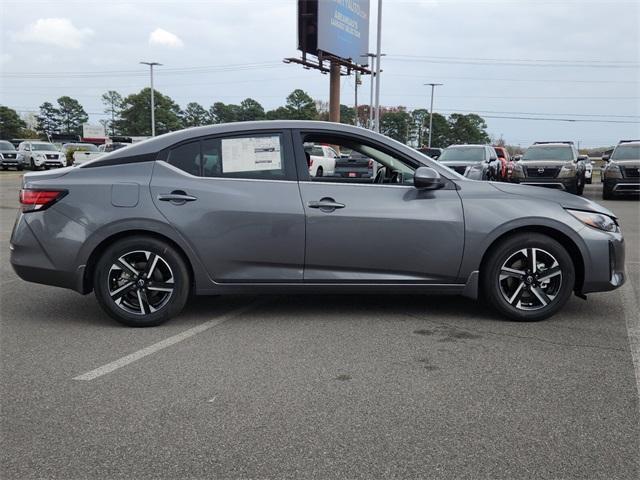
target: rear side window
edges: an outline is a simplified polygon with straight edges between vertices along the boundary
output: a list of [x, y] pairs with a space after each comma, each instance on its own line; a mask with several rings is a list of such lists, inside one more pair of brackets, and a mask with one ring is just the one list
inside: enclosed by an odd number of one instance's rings
[[202, 141], [203, 175], [207, 177], [238, 178], [245, 179], [261, 179], [282, 180], [286, 179], [287, 175], [282, 136], [278, 134], [266, 134], [262, 135], [208, 139]]
[[180, 145], [170, 150], [167, 160], [170, 164], [192, 175], [199, 176], [201, 163], [200, 140]]

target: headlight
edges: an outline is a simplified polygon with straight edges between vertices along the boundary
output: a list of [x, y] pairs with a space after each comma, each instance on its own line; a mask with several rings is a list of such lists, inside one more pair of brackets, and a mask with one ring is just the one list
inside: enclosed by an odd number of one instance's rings
[[622, 178], [622, 173], [620, 168], [617, 164], [613, 164], [611, 163], [605, 168], [604, 173], [607, 178]]
[[558, 177], [562, 178], [563, 177], [571, 177], [575, 176], [576, 170], [575, 166], [572, 164], [568, 164], [570, 165], [563, 165], [558, 175]]
[[586, 225], [596, 229], [608, 232], [616, 233], [620, 231], [619, 227], [615, 219], [606, 215], [594, 212], [589, 212], [567, 209], [567, 211], [579, 220]]

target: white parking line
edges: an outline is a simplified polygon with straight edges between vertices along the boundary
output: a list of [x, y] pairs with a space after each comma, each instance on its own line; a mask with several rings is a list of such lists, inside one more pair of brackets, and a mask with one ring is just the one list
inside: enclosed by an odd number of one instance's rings
[[145, 357], [203, 332], [207, 330], [242, 314], [256, 307], [259, 302], [253, 302], [252, 304], [236, 309], [218, 318], [210, 320], [202, 324], [184, 331], [119, 359], [73, 378], [72, 380], [89, 381], [105, 375]]
[[633, 362], [639, 399], [640, 399], [640, 317], [638, 314], [638, 304], [633, 286], [631, 284], [631, 279], [629, 278], [626, 283], [621, 289], [622, 303], [627, 329], [628, 338]]

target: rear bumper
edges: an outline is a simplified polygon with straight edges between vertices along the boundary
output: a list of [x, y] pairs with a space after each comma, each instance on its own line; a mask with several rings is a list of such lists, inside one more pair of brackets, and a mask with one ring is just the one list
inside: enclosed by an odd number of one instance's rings
[[12, 233], [10, 245], [10, 262], [13, 269], [20, 278], [26, 281], [60, 287], [74, 290], [84, 294], [83, 287], [84, 265], [73, 271], [67, 271], [55, 266], [39, 242], [21, 213], [17, 220]]

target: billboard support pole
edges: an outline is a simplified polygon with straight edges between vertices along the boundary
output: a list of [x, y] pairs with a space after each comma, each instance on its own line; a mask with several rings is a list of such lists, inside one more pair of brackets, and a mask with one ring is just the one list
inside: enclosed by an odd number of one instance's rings
[[329, 121], [339, 123], [340, 121], [340, 90], [341, 68], [340, 64], [332, 61], [330, 68], [330, 88], [329, 117]]
[[375, 79], [376, 83], [375, 104], [375, 131], [380, 132], [380, 87], [381, 51], [381, 38], [382, 16], [382, 0], [378, 0], [377, 36], [377, 44], [376, 55], [377, 59]]

